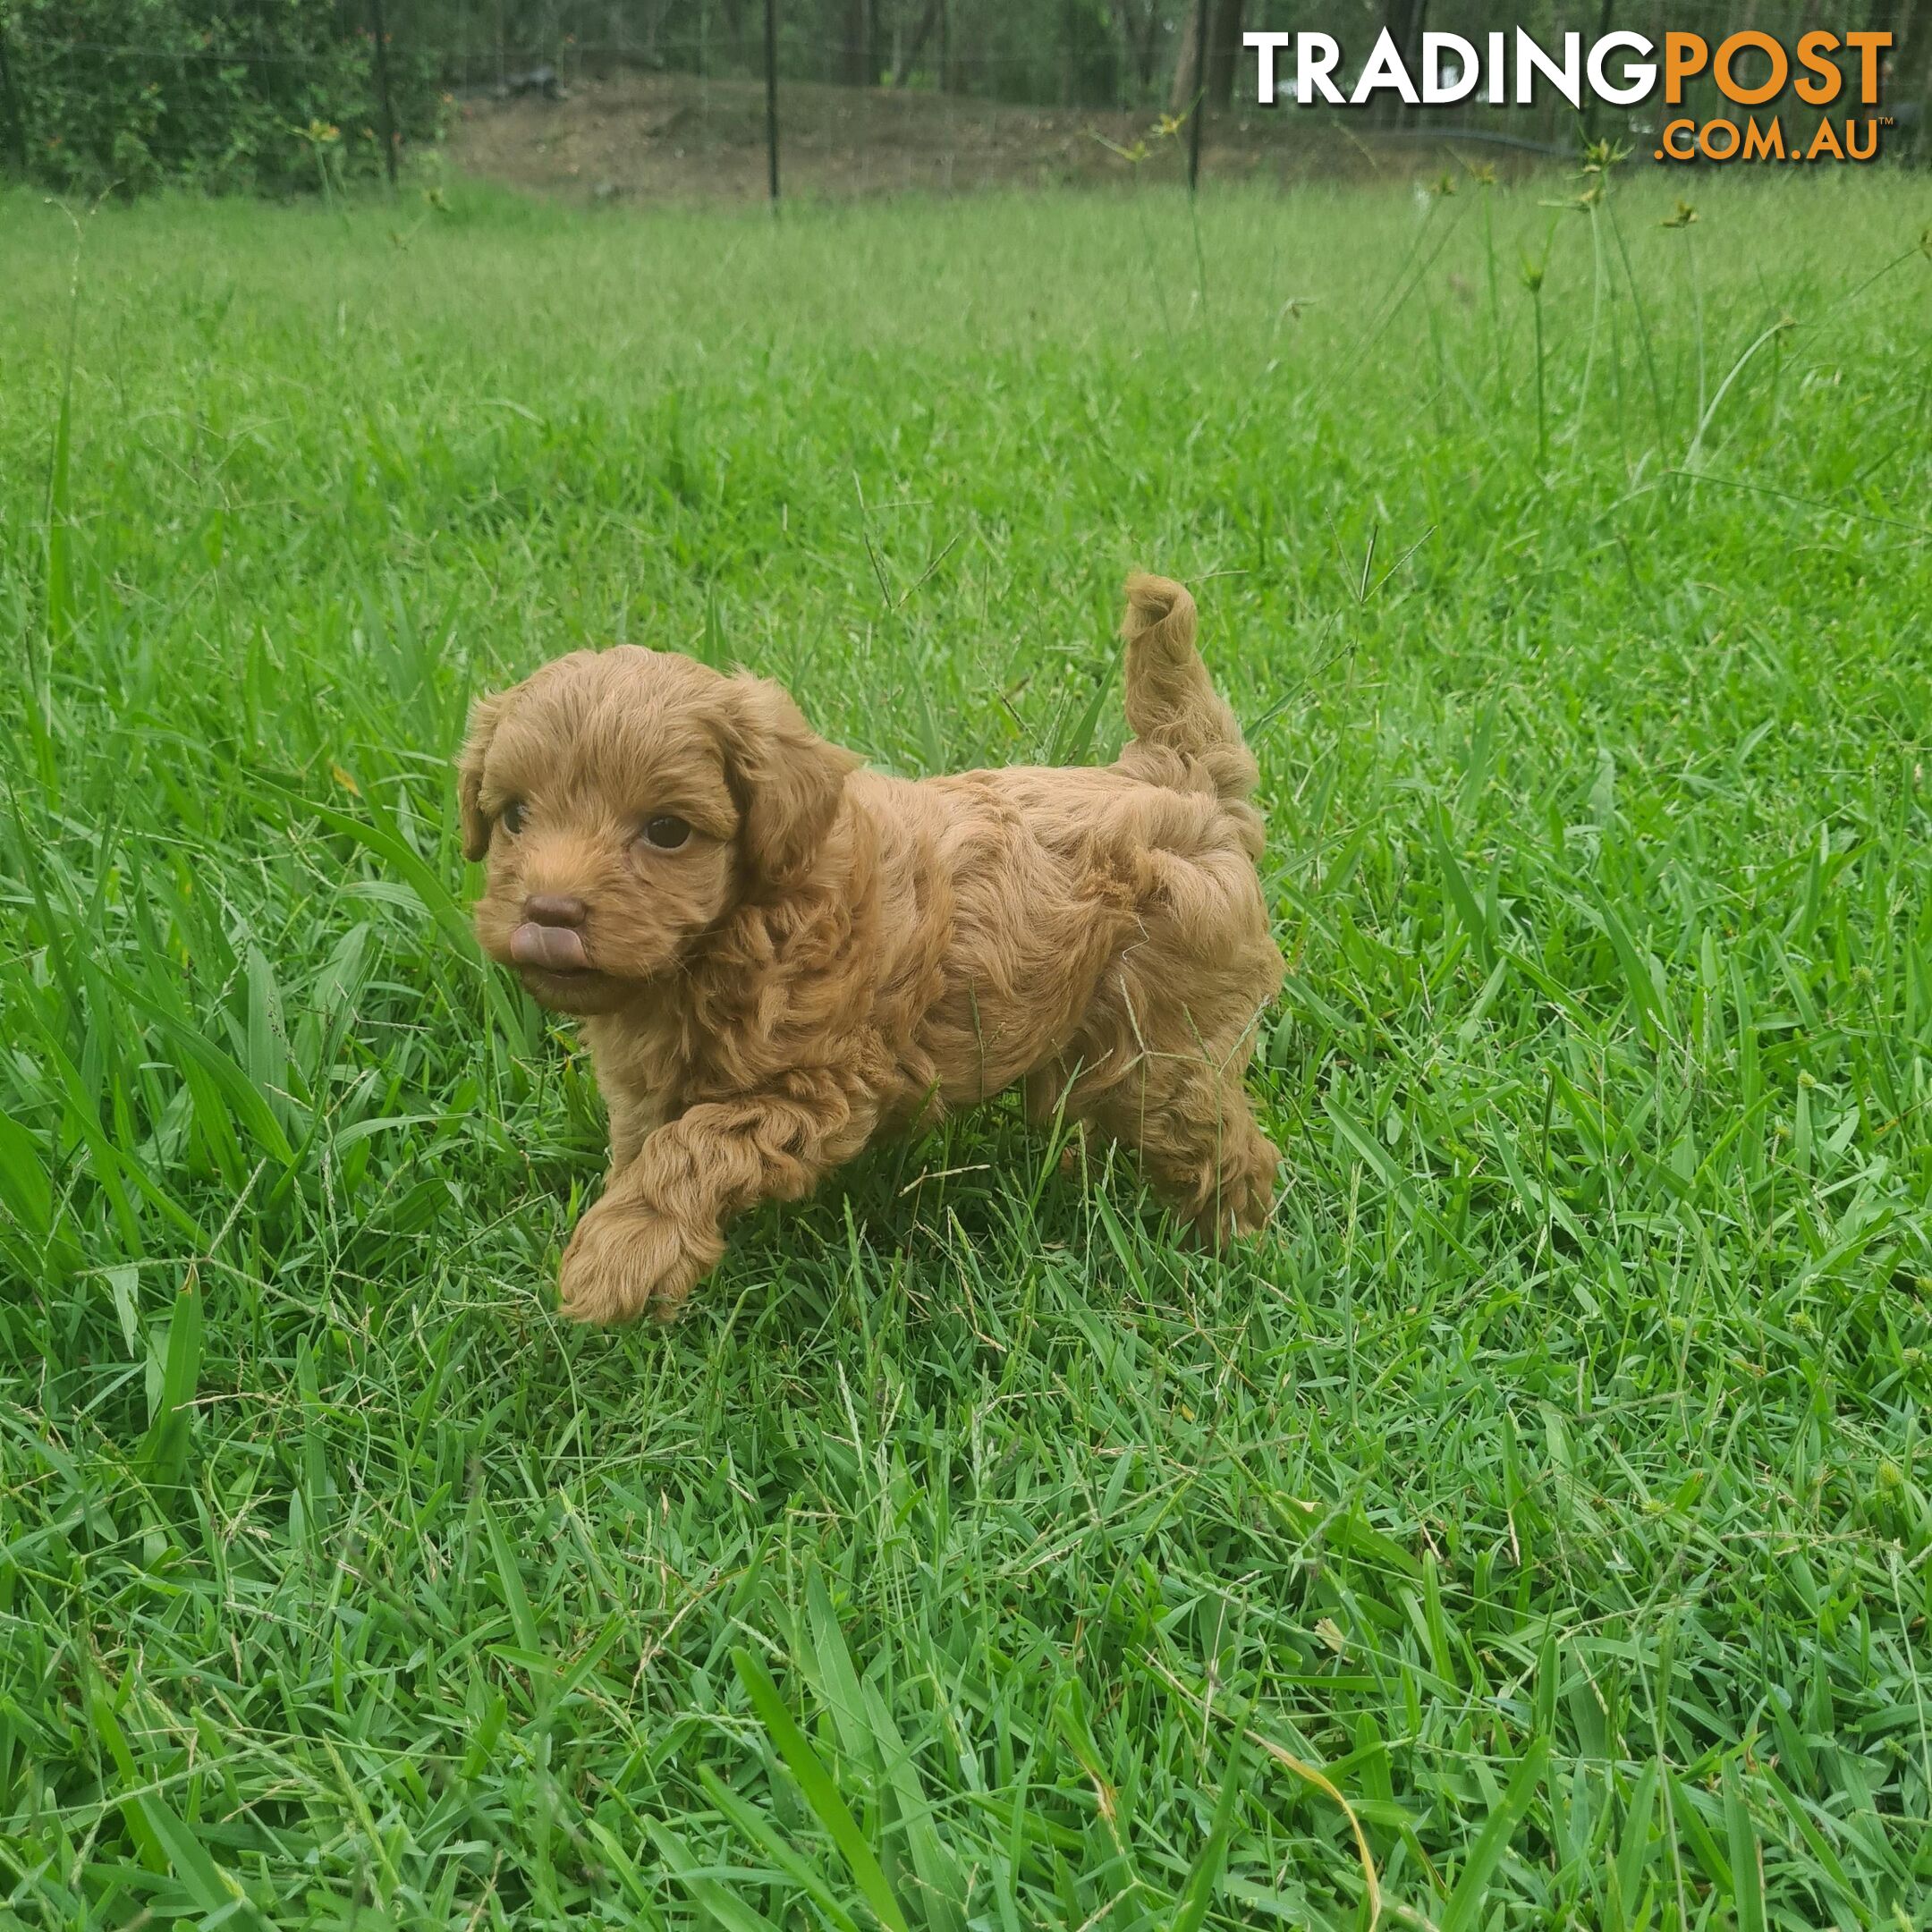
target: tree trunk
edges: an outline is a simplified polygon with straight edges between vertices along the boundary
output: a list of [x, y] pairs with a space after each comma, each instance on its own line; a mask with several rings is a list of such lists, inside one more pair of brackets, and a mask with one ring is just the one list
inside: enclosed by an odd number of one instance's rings
[[1157, 0], [1140, 0], [1137, 13], [1136, 0], [1114, 0], [1113, 12], [1126, 55], [1124, 65], [1137, 83], [1139, 96], [1144, 97], [1152, 86], [1156, 60], [1156, 40], [1159, 24]]
[[1198, 33], [1199, 9], [1193, 0], [1183, 0], [1183, 18], [1181, 42], [1169, 96], [1168, 111], [1171, 115], [1182, 115], [1187, 113], [1199, 89], [1198, 76], [1200, 65]]
[[4, 105], [7, 116], [11, 155], [19, 174], [24, 178], [28, 168], [28, 153], [25, 118], [13, 77], [7, 52], [9, 24], [5, 18], [0, 18], [0, 105]]
[[1242, 35], [1244, 0], [1213, 0], [1209, 14], [1209, 34], [1206, 75], [1206, 104], [1223, 113], [1230, 110]]
[[1879, 108], [1894, 115], [1896, 131], [1891, 143], [1893, 151], [1905, 157], [1923, 161], [1931, 152], [1926, 123], [1928, 106], [1932, 106], [1932, 0], [1911, 0], [1903, 19], [1899, 24], [1889, 74]]
[[871, 11], [870, 0], [848, 0], [843, 11], [843, 29], [840, 49], [839, 77], [843, 84], [854, 87], [870, 86], [873, 78], [870, 69], [870, 36]]
[[894, 88], [903, 88], [933, 27], [943, 13], [943, 0], [928, 0], [911, 38], [902, 39], [894, 65], [891, 83]]

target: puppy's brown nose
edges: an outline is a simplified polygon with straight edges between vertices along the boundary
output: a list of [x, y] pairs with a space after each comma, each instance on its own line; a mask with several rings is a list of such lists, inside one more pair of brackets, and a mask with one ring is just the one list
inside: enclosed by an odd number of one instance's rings
[[522, 910], [526, 919], [542, 926], [575, 929], [582, 927], [587, 920], [589, 908], [580, 897], [540, 894], [531, 895], [525, 900]]

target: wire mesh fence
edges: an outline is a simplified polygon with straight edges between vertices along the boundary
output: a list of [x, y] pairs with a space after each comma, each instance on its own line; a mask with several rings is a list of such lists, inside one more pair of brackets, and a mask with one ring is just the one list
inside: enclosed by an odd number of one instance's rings
[[[1522, 27], [1551, 50], [1619, 30], [1701, 33], [1714, 43], [1741, 24], [1791, 40], [1817, 23], [1815, 0], [1540, 0], [1508, 13], [1486, 0], [14, 0], [0, 6], [0, 156], [55, 185], [135, 190], [169, 181], [295, 190], [381, 174], [441, 150], [461, 168], [538, 191], [601, 199], [742, 198], [1192, 179], [1221, 181], [1438, 168], [1454, 156], [1507, 168], [1572, 155], [1592, 135], [1647, 146], [1660, 118], [1656, 102], [1574, 107], [1547, 83], [1530, 105], [1492, 102], [1486, 88], [1450, 109], [1406, 105], [1390, 95], [1364, 108], [1261, 105], [1247, 31], [1330, 31], [1347, 50], [1343, 72], [1358, 73], [1385, 27], [1414, 60], [1425, 33], [1455, 32], [1479, 47], [1492, 32]], [[1885, 70], [1895, 154], [1914, 147], [1932, 30], [1932, 0], [1872, 0], [1893, 43]], [[1292, 100], [1294, 63], [1284, 49], [1277, 80]]]

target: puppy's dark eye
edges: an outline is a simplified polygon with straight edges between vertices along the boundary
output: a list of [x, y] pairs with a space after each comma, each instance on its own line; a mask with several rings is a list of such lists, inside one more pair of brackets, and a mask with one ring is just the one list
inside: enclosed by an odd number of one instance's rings
[[506, 833], [513, 836], [518, 835], [523, 830], [528, 819], [528, 808], [522, 801], [511, 801], [504, 807], [499, 818]]
[[690, 836], [691, 828], [687, 822], [673, 815], [661, 815], [654, 818], [646, 824], [643, 835], [648, 843], [656, 847], [665, 850], [674, 850], [683, 845]]

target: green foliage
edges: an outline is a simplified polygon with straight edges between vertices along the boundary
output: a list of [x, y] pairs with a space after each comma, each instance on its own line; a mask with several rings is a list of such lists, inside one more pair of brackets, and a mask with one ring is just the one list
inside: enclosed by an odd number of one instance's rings
[[[1932, 540], [1922, 198], [1883, 170], [1775, 182], [1637, 183], [1558, 212], [1555, 189], [1216, 194], [1165, 193], [719, 215], [555, 212], [459, 191], [446, 213], [157, 200], [84, 221], [71, 357], [74, 225], [26, 193], [0, 201], [0, 631], [21, 654], [1, 690], [0, 1052], [0, 1925], [916, 1928], [1363, 1927], [1362, 1831], [1394, 1927], [1892, 1932], [1932, 1896], [1932, 1489], [1923, 1417], [1932, 1344]], [[1256, 743], [1270, 835], [1266, 885], [1292, 972], [1253, 1089], [1290, 1168], [1275, 1229], [1222, 1264], [1177, 1248], [1121, 1158], [1030, 1131], [1004, 1105], [863, 1159], [809, 1202], [755, 1214], [679, 1330], [583, 1335], [553, 1315], [557, 1246], [600, 1171], [601, 1121], [579, 1048], [468, 944], [450, 759], [474, 692], [587, 640], [648, 640], [783, 677], [824, 729], [903, 771], [1117, 744], [1117, 586], [1136, 562], [1195, 583], [1207, 655]]]
[[[89, 196], [110, 188], [126, 197], [165, 186], [280, 193], [309, 191], [379, 174], [384, 167], [372, 37], [366, 28], [345, 29], [335, 7], [301, 0], [264, 0], [243, 8], [233, 0], [11, 0], [0, 9], [0, 30], [6, 34], [27, 167], [36, 181]], [[398, 131], [403, 140], [433, 140], [439, 129], [442, 102], [431, 53], [405, 46], [391, 49], [390, 75]]]

